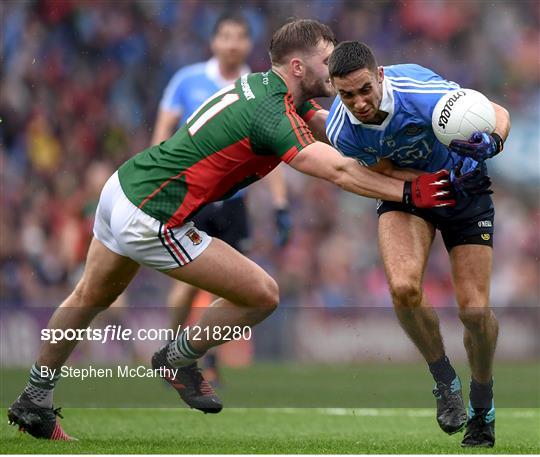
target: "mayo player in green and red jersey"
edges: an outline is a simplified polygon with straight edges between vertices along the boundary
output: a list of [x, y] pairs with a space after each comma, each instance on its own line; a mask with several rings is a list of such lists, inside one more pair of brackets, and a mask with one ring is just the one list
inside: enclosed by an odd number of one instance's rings
[[[426, 174], [407, 182], [369, 170], [315, 137], [325, 140], [325, 121], [328, 113], [318, 108], [310, 99], [333, 94], [328, 72], [328, 60], [336, 41], [329, 27], [313, 20], [296, 20], [283, 26], [274, 34], [270, 47], [272, 67], [268, 72], [247, 75], [207, 100], [169, 140], [142, 152], [123, 164], [104, 186], [96, 214], [94, 233], [82, 278], [73, 292], [54, 313], [48, 325], [50, 329], [85, 329], [100, 311], [107, 308], [132, 280], [141, 265], [152, 267], [174, 278], [210, 292], [219, 297], [196, 325], [211, 332], [202, 332], [197, 340], [185, 332], [155, 353], [151, 366], [166, 373], [165, 377], [189, 406], [207, 412], [219, 412], [223, 405], [197, 368], [197, 361], [209, 348], [221, 344], [226, 327], [251, 327], [269, 316], [279, 303], [278, 285], [263, 269], [224, 242], [201, 231], [190, 221], [206, 204], [226, 198], [239, 189], [265, 176], [282, 161], [303, 173], [327, 180], [346, 190], [361, 195], [426, 208], [454, 205], [447, 170]], [[53, 404], [53, 390], [60, 375], [60, 369], [78, 342], [65, 340], [55, 342], [45, 341], [31, 372], [27, 386], [8, 411], [8, 419], [33, 436], [48, 439], [69, 439], [59, 424]]]

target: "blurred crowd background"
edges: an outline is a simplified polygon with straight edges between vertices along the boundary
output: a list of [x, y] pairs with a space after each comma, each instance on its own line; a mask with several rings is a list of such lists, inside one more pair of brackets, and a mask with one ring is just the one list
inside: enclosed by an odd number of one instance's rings
[[[540, 62], [540, 4], [536, 1], [480, 1], [424, 0], [392, 1], [316, 0], [299, 2], [248, 0], [239, 2], [165, 1], [19, 0], [0, 3], [2, 51], [0, 116], [1, 152], [0, 284], [2, 308], [56, 306], [70, 291], [80, 275], [91, 234], [93, 215], [103, 182], [125, 160], [148, 146], [160, 97], [169, 78], [180, 67], [209, 58], [208, 40], [216, 18], [226, 9], [243, 13], [251, 24], [255, 46], [248, 62], [255, 72], [269, 68], [267, 48], [273, 31], [291, 16], [319, 19], [333, 28], [339, 40], [362, 40], [372, 46], [381, 64], [414, 62], [428, 67], [451, 80], [480, 91], [510, 110], [514, 127], [503, 154], [489, 163], [495, 183], [496, 225], [492, 303], [497, 307], [519, 309], [539, 306]], [[329, 184], [286, 170], [294, 229], [291, 242], [281, 251], [274, 246], [272, 210], [265, 185], [255, 185], [249, 195], [253, 227], [252, 257], [278, 279], [284, 306], [323, 308], [327, 314], [356, 314], [362, 308], [392, 307], [377, 249], [375, 202], [344, 193]], [[447, 254], [438, 238], [425, 280], [427, 294], [436, 307], [455, 307]], [[128, 289], [126, 300], [132, 306], [163, 305], [170, 284], [167, 278], [145, 269]]]

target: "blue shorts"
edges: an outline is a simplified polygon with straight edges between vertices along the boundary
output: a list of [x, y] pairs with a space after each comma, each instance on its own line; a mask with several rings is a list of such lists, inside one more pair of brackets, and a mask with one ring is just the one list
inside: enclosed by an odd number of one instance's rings
[[458, 199], [456, 207], [450, 208], [419, 209], [410, 207], [398, 202], [378, 201], [377, 208], [378, 215], [391, 211], [400, 211], [415, 215], [427, 221], [440, 231], [448, 253], [454, 246], [463, 245], [484, 245], [493, 247], [494, 222], [495, 211], [492, 200], [490, 195], [485, 194], [467, 198]]
[[243, 196], [231, 198], [223, 201], [211, 203], [206, 206], [191, 219], [197, 228], [205, 232], [209, 235], [220, 239], [242, 253], [249, 251], [250, 237], [250, 230], [246, 205]]

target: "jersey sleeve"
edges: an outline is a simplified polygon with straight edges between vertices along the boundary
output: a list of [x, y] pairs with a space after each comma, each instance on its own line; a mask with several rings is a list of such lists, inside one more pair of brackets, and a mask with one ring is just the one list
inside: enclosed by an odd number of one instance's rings
[[290, 162], [302, 149], [316, 141], [309, 128], [305, 122], [296, 111], [291, 100], [285, 98], [284, 102], [278, 103], [273, 103], [272, 106], [261, 104], [255, 113], [252, 123], [250, 140], [254, 153], [262, 155], [276, 155], [281, 158], [284, 162]]
[[183, 101], [184, 97], [183, 90], [184, 92], [184, 86], [183, 82], [185, 78], [182, 71], [180, 69], [171, 79], [166, 87], [159, 105], [159, 109], [165, 111], [170, 111], [181, 115], [184, 110], [184, 105]]
[[314, 99], [310, 99], [300, 106], [297, 110], [298, 115], [306, 122], [309, 122], [313, 116], [316, 112], [323, 109]]
[[407, 100], [413, 103], [416, 112], [429, 126], [431, 123], [431, 118], [434, 108], [439, 100], [447, 93], [460, 88], [460, 85], [452, 81], [447, 80], [431, 70], [416, 64], [399, 65], [401, 71], [394, 75], [390, 72], [389, 78], [391, 81], [394, 91], [408, 95]]
[[370, 166], [376, 164], [379, 160], [378, 156], [368, 148], [363, 148], [360, 141], [356, 137], [354, 130], [349, 121], [345, 106], [340, 101], [337, 96], [330, 110], [326, 123], [326, 134], [332, 145], [345, 156], [353, 158], [361, 164], [365, 166]]

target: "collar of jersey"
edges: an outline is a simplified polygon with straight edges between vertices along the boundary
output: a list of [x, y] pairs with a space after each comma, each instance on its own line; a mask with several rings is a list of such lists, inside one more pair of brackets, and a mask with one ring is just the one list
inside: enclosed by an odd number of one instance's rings
[[382, 124], [378, 125], [374, 124], [365, 124], [356, 118], [352, 112], [351, 113], [344, 103], [343, 105], [350, 121], [354, 125], [362, 125], [364, 128], [376, 130], [384, 130], [387, 126], [392, 118], [394, 113], [394, 99], [393, 90], [389, 80], [387, 78], [383, 78], [383, 91], [380, 109], [388, 113], [388, 115]]
[[277, 81], [281, 83], [286, 89], [287, 93], [290, 93], [289, 89], [285, 80], [279, 73], [272, 69], [269, 72], [269, 74], [273, 75]]
[[[235, 80], [228, 80], [224, 78], [221, 74], [219, 70], [219, 65], [218, 61], [216, 57], [212, 57], [206, 62], [206, 66], [205, 70], [207, 77], [215, 83], [219, 87], [224, 87], [229, 85], [235, 82]], [[247, 65], [243, 65], [240, 71], [240, 76], [250, 73], [250, 69]]]

